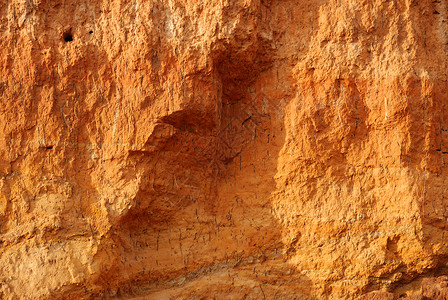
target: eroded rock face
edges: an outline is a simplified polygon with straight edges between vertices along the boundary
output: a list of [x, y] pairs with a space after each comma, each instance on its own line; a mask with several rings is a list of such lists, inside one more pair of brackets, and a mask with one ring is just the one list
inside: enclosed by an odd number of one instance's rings
[[214, 297], [295, 299], [355, 298], [438, 297], [445, 294], [444, 276], [431, 286], [427, 278], [446, 274], [446, 192], [448, 151], [446, 77], [447, 7], [445, 1], [348, 1], [318, 0], [292, 1], [150, 1], [10, 0], [0, 3], [0, 102], [0, 295], [6, 299], [51, 298], [141, 298], [168, 299]]

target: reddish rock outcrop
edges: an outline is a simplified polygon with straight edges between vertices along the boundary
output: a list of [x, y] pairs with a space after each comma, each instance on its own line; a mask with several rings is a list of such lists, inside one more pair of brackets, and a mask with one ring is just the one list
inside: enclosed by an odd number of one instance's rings
[[0, 214], [0, 296], [5, 299], [80, 299], [101, 298], [138, 299], [351, 299], [444, 298], [446, 293], [448, 220], [445, 198], [448, 174], [447, 65], [447, 1], [361, 1], [336, 0], [154, 1], [8, 0], [0, 3]]

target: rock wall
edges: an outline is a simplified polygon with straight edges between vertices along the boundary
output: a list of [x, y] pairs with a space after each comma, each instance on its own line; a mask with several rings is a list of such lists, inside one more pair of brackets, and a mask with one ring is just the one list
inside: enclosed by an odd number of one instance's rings
[[447, 48], [447, 1], [321, 0], [243, 1], [111, 0], [9, 0], [0, 2], [0, 296], [5, 299], [226, 299], [353, 299], [362, 295], [366, 299], [445, 295], [446, 278], [448, 270], [447, 215], [445, 198], [448, 170]]

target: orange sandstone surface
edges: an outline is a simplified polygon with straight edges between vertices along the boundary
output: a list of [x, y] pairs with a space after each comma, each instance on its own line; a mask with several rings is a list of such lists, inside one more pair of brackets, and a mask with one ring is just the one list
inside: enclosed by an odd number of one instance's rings
[[447, 91], [448, 1], [410, 0], [207, 0], [116, 0], [2, 0], [0, 10], [0, 299], [446, 299], [448, 292], [448, 190], [448, 95]]

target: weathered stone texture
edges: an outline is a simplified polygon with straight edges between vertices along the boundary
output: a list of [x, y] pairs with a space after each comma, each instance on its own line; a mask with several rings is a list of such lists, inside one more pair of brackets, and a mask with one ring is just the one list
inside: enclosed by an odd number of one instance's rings
[[446, 1], [323, 0], [283, 1], [249, 0], [240, 1], [116, 0], [5, 0], [0, 2], [0, 293], [1, 299], [79, 299], [104, 298], [135, 299], [350, 299], [445, 298], [448, 249], [448, 199], [448, 104], [447, 87], [448, 7]]

